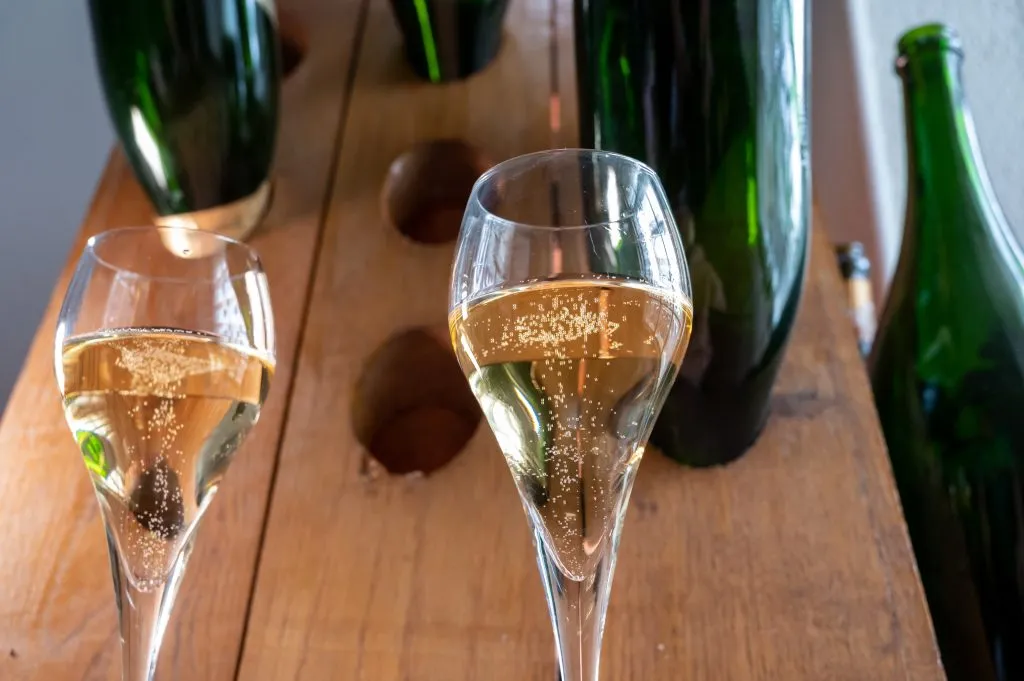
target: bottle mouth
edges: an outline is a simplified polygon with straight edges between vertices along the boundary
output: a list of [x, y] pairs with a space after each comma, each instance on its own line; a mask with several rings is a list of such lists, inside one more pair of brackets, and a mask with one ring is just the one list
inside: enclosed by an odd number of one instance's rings
[[938, 23], [932, 23], [919, 26], [908, 31], [902, 35], [897, 44], [898, 57], [896, 63], [897, 70], [901, 70], [906, 65], [907, 61], [923, 54], [939, 52], [952, 52], [962, 57], [963, 53], [961, 41], [958, 32], [949, 25]]

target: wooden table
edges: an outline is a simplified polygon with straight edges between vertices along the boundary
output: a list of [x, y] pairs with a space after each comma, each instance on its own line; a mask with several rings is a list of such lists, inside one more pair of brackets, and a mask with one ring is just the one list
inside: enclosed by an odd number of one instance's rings
[[[451, 354], [434, 340], [445, 321], [445, 291], [452, 245], [414, 243], [394, 230], [381, 189], [392, 161], [420, 141], [459, 136], [493, 160], [575, 142], [570, 2], [514, 0], [502, 54], [487, 71], [463, 83], [435, 86], [419, 83], [407, 72], [387, 2], [362, 0], [295, 0], [282, 6], [282, 31], [307, 52], [286, 85], [273, 210], [252, 242], [264, 256], [278, 319], [279, 371], [261, 423], [240, 452], [202, 529], [163, 649], [159, 678], [184, 680], [357, 679], [368, 681], [550, 680], [554, 675], [553, 644], [526, 523], [490, 430], [478, 426], [460, 455], [429, 477], [372, 474], [363, 431], [407, 379], [409, 363], [430, 366], [440, 384], [450, 380]], [[943, 678], [870, 394], [844, 311], [842, 291], [828, 246], [818, 231], [800, 317], [773, 397], [771, 424], [746, 458], [724, 469], [689, 471], [650, 451], [641, 468], [623, 538], [604, 645], [604, 678], [620, 681], [766, 680], [938, 680]], [[60, 278], [0, 428], [0, 680], [115, 679], [120, 662], [114, 606], [98, 508], [62, 416], [52, 374], [52, 331], [71, 265]], [[74, 260], [88, 235], [113, 226], [150, 221], [151, 211], [120, 153], [113, 152], [70, 258]]]

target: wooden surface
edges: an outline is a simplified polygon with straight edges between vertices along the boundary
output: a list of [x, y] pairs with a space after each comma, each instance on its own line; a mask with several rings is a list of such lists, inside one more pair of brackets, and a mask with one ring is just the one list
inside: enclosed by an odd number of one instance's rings
[[[451, 356], [430, 343], [443, 343], [451, 244], [419, 244], [399, 234], [387, 220], [390, 204], [381, 189], [393, 160], [423, 141], [457, 136], [494, 161], [527, 151], [575, 143], [570, 3], [532, 0], [511, 2], [504, 48], [490, 69], [462, 83], [434, 87], [411, 79], [387, 3], [364, 0], [297, 0], [284, 4], [283, 26], [301, 35], [309, 54], [287, 83], [274, 210], [253, 242], [266, 261], [278, 324], [279, 370], [263, 419], [237, 458], [204, 524], [165, 643], [158, 679], [357, 679], [367, 681], [550, 681], [554, 676], [553, 643], [525, 518], [493, 436], [482, 422], [455, 459], [429, 476], [389, 476], [369, 461], [362, 424], [375, 422], [374, 410], [400, 409], [386, 397], [463, 405], [447, 378]], [[641, 466], [623, 536], [605, 636], [603, 678], [622, 681], [943, 679], [862, 364], [857, 356], [831, 251], [817, 230], [800, 316], [774, 396], [772, 421], [754, 449], [733, 466], [704, 472], [683, 469], [651, 450]], [[91, 490], [63, 421], [52, 377], [52, 330], [68, 273], [64, 272], [0, 428], [0, 680], [114, 680], [120, 658], [102, 529]], [[121, 155], [113, 154], [72, 256], [91, 232], [148, 219], [149, 210]], [[409, 448], [445, 447], [430, 426], [404, 420], [410, 432], [428, 434]], [[436, 379], [413, 385], [407, 355], [423, 359]], [[372, 389], [406, 382], [408, 391]]]
[[[292, 370], [304, 320], [312, 266], [321, 229], [336, 134], [345, 101], [346, 85], [362, 4], [332, 0], [293, 0], [281, 14], [282, 31], [308, 46], [308, 55], [283, 87], [282, 122], [275, 166], [275, 195], [270, 213], [251, 241], [261, 254], [268, 275], [277, 323], [278, 371], [259, 424], [243, 446], [202, 525], [200, 535], [167, 634], [159, 668], [163, 679], [222, 680], [235, 676], [262, 536], [264, 519], [291, 388]], [[119, 678], [121, 659], [109, 565], [97, 503], [62, 415], [54, 378], [52, 345], [56, 318], [73, 263], [61, 275], [0, 426], [0, 553], [0, 675], [2, 681], [109, 680]], [[110, 227], [151, 222], [151, 209], [121, 153], [113, 153], [71, 257], [76, 259], [88, 235]]]

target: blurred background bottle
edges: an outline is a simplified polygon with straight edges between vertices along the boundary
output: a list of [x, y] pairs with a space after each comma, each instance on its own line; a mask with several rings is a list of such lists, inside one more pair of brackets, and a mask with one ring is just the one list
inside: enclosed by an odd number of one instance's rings
[[926, 25], [906, 33], [898, 43], [897, 69], [903, 84], [908, 156], [907, 208], [902, 250], [870, 361], [872, 385], [904, 511], [949, 681], [1010, 681], [1024, 678], [1024, 548], [1024, 417], [1024, 255], [1009, 228], [988, 180], [961, 82], [962, 49], [955, 32], [943, 25]]
[[805, 0], [575, 0], [575, 17], [581, 145], [623, 153], [648, 163], [661, 176], [686, 247], [694, 288], [693, 336], [679, 376], [655, 427], [651, 442], [675, 460], [697, 466], [723, 464], [739, 457], [755, 440], [768, 418], [770, 393], [794, 321], [803, 285], [810, 225], [808, 6]]
[[274, 0], [90, 0], [90, 17], [95, 55], [109, 114], [134, 173], [152, 201], [161, 223], [193, 226], [244, 239], [254, 228], [267, 208], [271, 192], [269, 173], [276, 140], [280, 81], [280, 49]]
[[402, 34], [407, 61], [417, 76], [435, 83], [463, 79], [483, 69], [496, 57], [501, 44], [503, 23], [509, 0], [391, 0], [391, 7]]
[[840, 273], [846, 286], [848, 302], [848, 310], [856, 335], [859, 350], [862, 357], [868, 358], [876, 330], [876, 312], [874, 304], [870, 262], [865, 253], [863, 245], [859, 242], [850, 242], [836, 245], [835, 249]]

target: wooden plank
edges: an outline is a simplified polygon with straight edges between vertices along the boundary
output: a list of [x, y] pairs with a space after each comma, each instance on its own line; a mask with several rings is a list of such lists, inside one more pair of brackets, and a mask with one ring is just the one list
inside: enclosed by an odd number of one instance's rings
[[698, 471], [682, 469], [653, 450], [646, 456], [633, 493], [630, 514], [621, 544], [618, 579], [609, 614], [605, 674], [620, 679], [944, 679], [866, 379], [842, 309], [842, 292], [822, 228], [815, 229], [808, 283], [794, 335], [772, 397], [772, 420], [754, 448], [742, 460], [726, 468]]
[[[272, 209], [251, 242], [261, 253], [268, 272], [278, 327], [278, 372], [260, 424], [242, 448], [204, 522], [166, 638], [158, 676], [164, 678], [223, 681], [235, 675], [298, 342], [309, 290], [310, 273], [318, 240], [349, 66], [361, 0], [294, 0], [281, 9], [282, 30], [308, 47], [306, 58], [283, 86], [282, 121], [274, 173], [276, 186]], [[75, 260], [88, 236], [113, 226], [151, 222], [151, 209], [119, 151], [112, 156], [64, 272], [59, 279], [0, 428], [0, 557], [0, 677], [6, 681], [119, 679], [120, 655], [116, 616], [102, 525], [90, 484], [63, 419], [53, 375], [52, 340], [59, 306]]]
[[[644, 459], [631, 499], [608, 616], [603, 671], [611, 679], [862, 680], [945, 680], [865, 370], [845, 310], [845, 294], [820, 214], [815, 210], [808, 278], [797, 322], [772, 397], [772, 418], [753, 450], [733, 466], [700, 472], [682, 469], [653, 449]], [[556, 57], [563, 111], [561, 131], [570, 147], [577, 139], [575, 56], [570, 49], [559, 49]], [[559, 43], [572, 45], [572, 4], [555, 1]]]
[[[397, 34], [385, 3], [371, 7], [296, 383], [240, 673], [241, 680], [358, 678], [369, 681], [550, 680], [554, 674], [553, 644], [524, 517], [492, 435], [483, 424], [457, 459], [425, 479], [368, 475], [352, 415], [370, 409], [360, 375], [378, 347], [405, 328], [444, 326], [451, 247], [410, 244], [392, 229], [383, 216], [380, 189], [391, 160], [420, 140], [458, 135], [498, 158], [575, 140], [570, 4], [538, 1], [513, 3], [508, 24], [509, 41], [495, 66], [464, 83], [436, 87], [411, 81], [400, 59]], [[603, 670], [608, 678], [626, 680], [753, 679], [942, 679], [931, 632], [865, 376], [842, 307], [844, 300], [830, 251], [817, 229], [805, 299], [773, 402], [774, 417], [756, 447], [737, 464], [720, 470], [687, 471], [652, 450], [642, 465], [624, 535], [607, 626]], [[415, 365], [396, 361], [393, 384], [417, 391]], [[555, 36], [558, 50], [546, 52]]]
[[[365, 475], [365, 448], [359, 444], [352, 414], [364, 406], [354, 389], [369, 358], [388, 338], [414, 327], [431, 327], [446, 345], [447, 288], [453, 244], [427, 245], [410, 242], [383, 219], [381, 188], [393, 160], [421, 141], [458, 136], [495, 160], [550, 146], [550, 0], [521, 0], [510, 4], [504, 44], [496, 62], [467, 81], [437, 86], [414, 81], [402, 58], [399, 35], [387, 2], [371, 3], [339, 164], [271, 510], [239, 679], [359, 679], [370, 681], [417, 679], [527, 679], [543, 668], [551, 679], [553, 646], [524, 518], [504, 463], [485, 424], [480, 424], [464, 452], [435, 474], [423, 479]], [[399, 383], [414, 391], [415, 373], [432, 371], [422, 366]], [[445, 344], [443, 361], [455, 362]]]
[[[499, 679], [552, 677], [551, 642], [524, 521], [489, 431], [481, 426], [460, 458], [428, 479], [369, 478], [349, 415], [360, 396], [352, 393], [363, 365], [382, 341], [404, 327], [442, 324], [450, 247], [412, 245], [383, 223], [378, 191], [390, 160], [418, 139], [461, 134], [497, 159], [571, 139], [573, 125], [566, 3], [549, 23], [542, 2], [515, 6], [509, 23], [515, 29], [497, 65], [467, 83], [437, 88], [409, 82], [396, 52], [397, 38], [383, 5], [374, 6], [337, 178], [296, 390], [242, 667], [241, 678]], [[846, 327], [839, 284], [819, 229], [801, 316], [774, 399], [775, 417], [756, 448], [737, 465], [714, 471], [687, 471], [650, 452], [642, 468], [623, 542], [605, 649], [605, 674], [622, 679], [730, 678], [743, 679], [941, 679], [927, 618], [864, 375]], [[346, 41], [329, 60], [317, 46], [355, 32], [355, 6], [323, 3], [308, 26], [312, 57], [289, 85], [281, 173], [284, 190], [256, 245], [264, 252], [279, 313], [282, 368], [263, 422], [236, 464], [202, 534], [219, 542], [200, 541], [168, 639], [162, 668], [176, 678], [227, 678], [234, 669], [272, 464], [305, 293], [304, 277], [312, 265], [322, 188], [331, 146], [320, 139], [340, 110]], [[0, 429], [5, 475], [0, 484], [1, 513], [0, 641], [12, 654], [0, 655], [0, 678], [111, 678], [117, 665], [116, 633], [96, 509], [52, 397], [50, 331], [67, 277], [65, 270]], [[87, 235], [113, 225], [148, 220], [148, 207], [118, 154], [109, 165], [74, 253]], [[539, 65], [553, 24], [560, 38], [553, 69]], [[553, 134], [546, 116], [561, 103], [561, 128]], [[556, 73], [560, 96], [545, 106]], [[210, 567], [243, 565], [229, 576]]]

